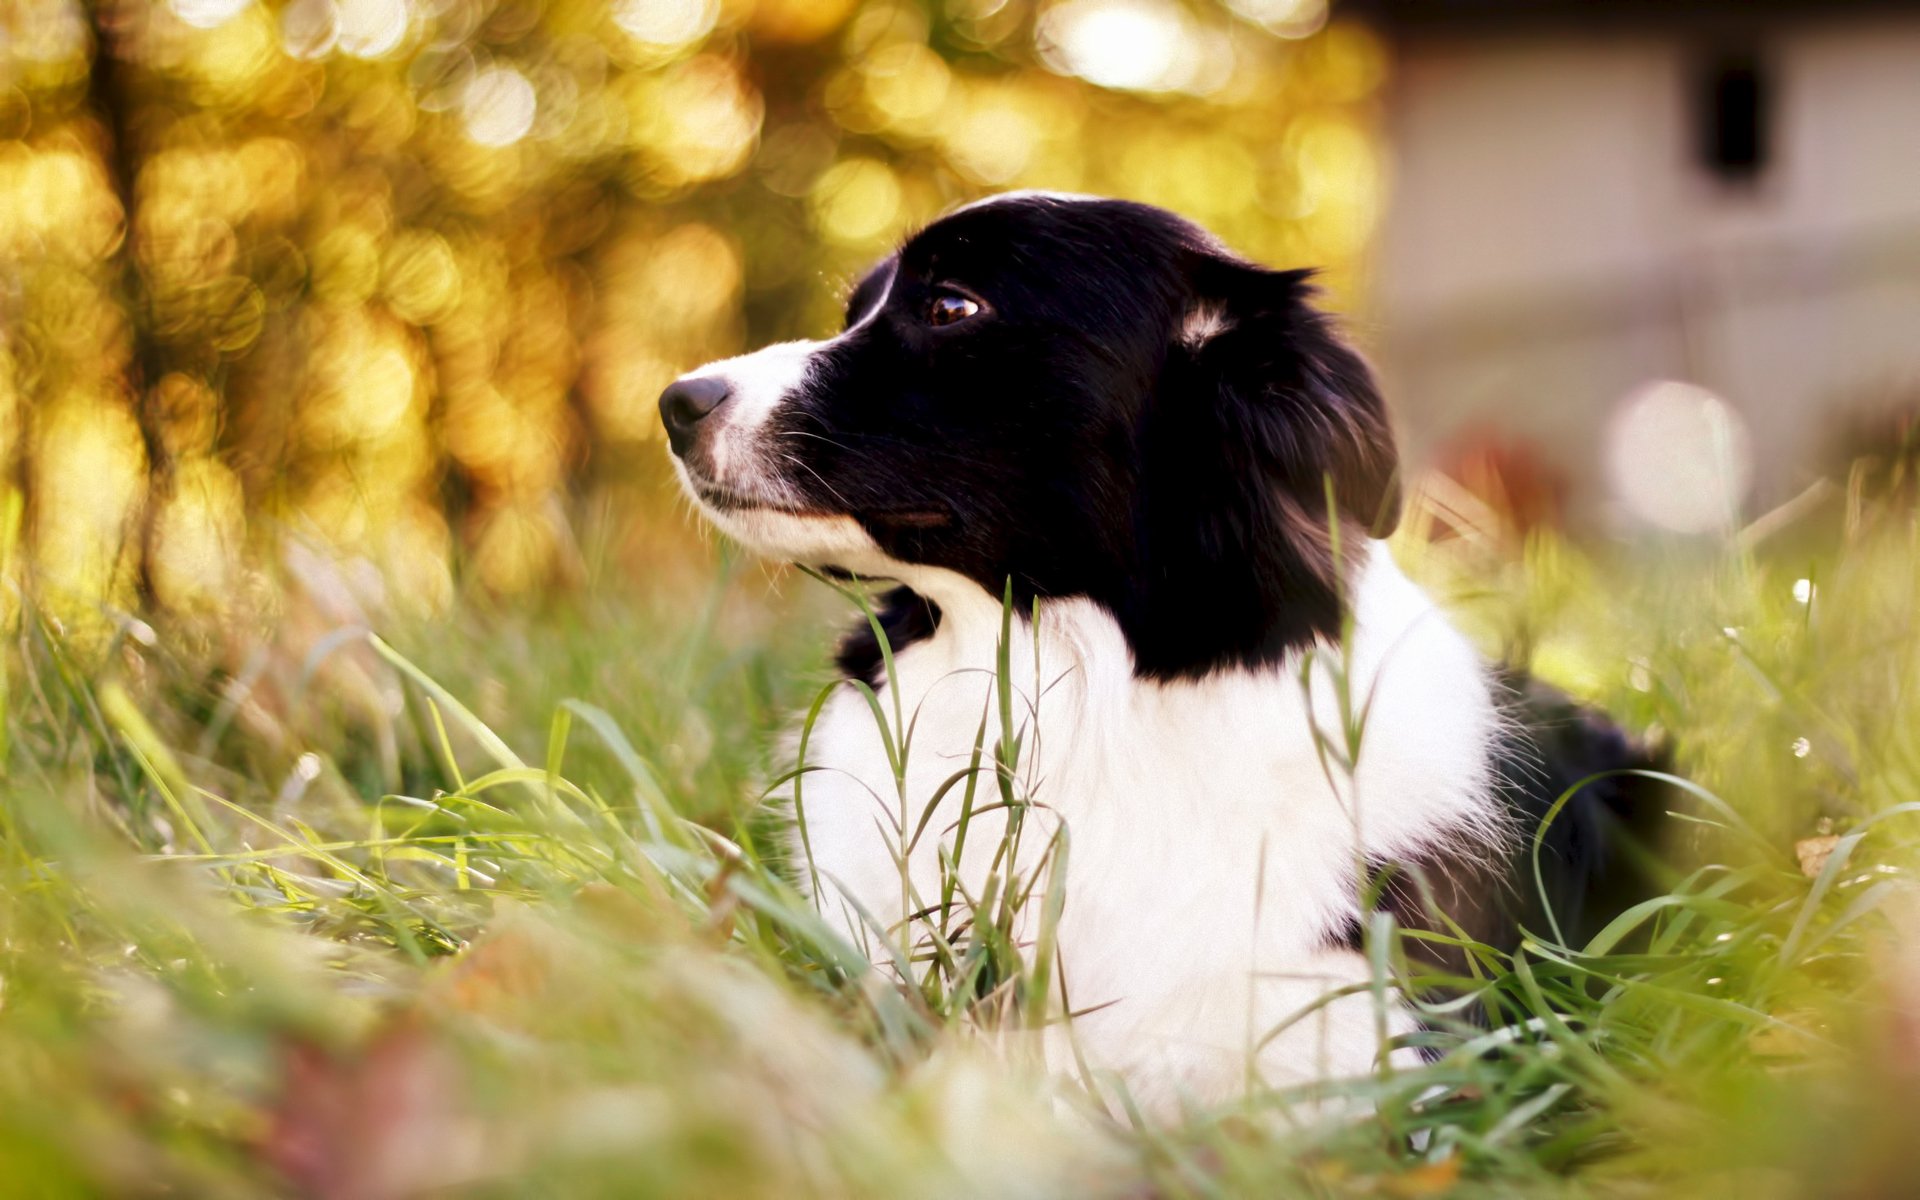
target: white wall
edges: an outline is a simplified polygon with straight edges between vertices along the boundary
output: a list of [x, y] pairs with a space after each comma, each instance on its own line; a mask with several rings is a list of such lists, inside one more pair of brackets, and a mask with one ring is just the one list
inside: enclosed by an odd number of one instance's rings
[[1389, 120], [1391, 201], [1374, 269], [1371, 344], [1418, 453], [1479, 422], [1538, 438], [1563, 462], [1588, 505], [1600, 498], [1597, 437], [1609, 407], [1634, 385], [1655, 378], [1684, 378], [1718, 391], [1750, 421], [1759, 467], [1758, 503], [1798, 488], [1820, 447], [1825, 415], [1861, 403], [1920, 402], [1920, 16], [1862, 23], [1781, 27], [1756, 40], [1769, 70], [1773, 107], [1770, 165], [1753, 187], [1727, 186], [1696, 162], [1690, 92], [1699, 38], [1655, 33], [1414, 42], [1402, 45]]

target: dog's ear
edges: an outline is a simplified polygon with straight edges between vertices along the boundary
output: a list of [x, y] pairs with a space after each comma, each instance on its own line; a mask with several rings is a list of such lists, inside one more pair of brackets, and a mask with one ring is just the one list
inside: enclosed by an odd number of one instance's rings
[[[1395, 448], [1386, 409], [1365, 365], [1312, 306], [1307, 272], [1270, 272], [1208, 248], [1195, 252], [1149, 408], [1137, 433], [1141, 474], [1129, 586], [1119, 614], [1142, 674], [1162, 678], [1193, 677], [1225, 666], [1275, 665], [1296, 648], [1338, 635], [1351, 572], [1364, 554], [1364, 536], [1388, 533], [1398, 519], [1400, 499]], [[1333, 528], [1337, 520], [1343, 551], [1334, 553]]]
[[1219, 252], [1196, 252], [1191, 268], [1192, 294], [1175, 335], [1193, 381], [1214, 394], [1266, 455], [1272, 475], [1308, 513], [1321, 513], [1329, 478], [1343, 528], [1383, 537], [1397, 525], [1402, 503], [1397, 452], [1388, 413], [1368, 366], [1312, 303], [1311, 270], [1270, 271]]

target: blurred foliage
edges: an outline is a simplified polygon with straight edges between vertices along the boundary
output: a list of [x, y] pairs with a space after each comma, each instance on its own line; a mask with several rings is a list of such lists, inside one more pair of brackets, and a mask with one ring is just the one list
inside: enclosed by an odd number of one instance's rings
[[1335, 304], [1350, 292], [1380, 191], [1371, 98], [1387, 70], [1383, 46], [1361, 27], [1328, 21], [1324, 0], [1238, 0], [1222, 9], [1172, 0], [613, 0], [10, 0], [0, 13], [0, 571], [33, 587], [44, 610], [83, 627], [140, 605], [213, 619], [271, 607], [270, 572], [289, 536], [369, 564], [398, 600], [437, 612], [466, 577], [493, 594], [532, 591], [580, 574], [579, 498], [650, 477], [657, 391], [684, 368], [767, 340], [828, 332], [848, 279], [907, 231], [960, 201], [1007, 187], [1039, 187], [1133, 196], [1190, 214], [1257, 259], [1324, 266]]

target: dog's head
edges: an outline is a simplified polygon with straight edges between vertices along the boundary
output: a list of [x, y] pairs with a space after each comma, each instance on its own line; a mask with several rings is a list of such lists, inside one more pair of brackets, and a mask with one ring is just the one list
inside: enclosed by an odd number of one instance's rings
[[1348, 552], [1398, 519], [1397, 462], [1388, 418], [1366, 367], [1310, 305], [1306, 271], [1269, 271], [1235, 257], [1201, 229], [1158, 208], [1118, 201], [1016, 193], [963, 209], [923, 229], [853, 289], [843, 332], [829, 341], [787, 343], [703, 367], [670, 385], [659, 401], [682, 482], [715, 524], [767, 557], [911, 581], [914, 568], [945, 568], [997, 597], [1011, 578], [1017, 598], [1086, 596], [1112, 611], [1145, 677], [1190, 678], [1224, 666], [1265, 664], [1338, 628], [1342, 583], [1331, 547], [1329, 496]]

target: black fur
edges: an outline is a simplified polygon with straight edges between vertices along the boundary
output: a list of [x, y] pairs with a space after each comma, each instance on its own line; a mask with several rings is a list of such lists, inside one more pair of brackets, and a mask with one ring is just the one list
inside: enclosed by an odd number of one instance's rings
[[[895, 653], [916, 642], [932, 636], [937, 627], [940, 615], [938, 607], [905, 587], [895, 587], [884, 594], [875, 606], [875, 612], [887, 640], [887, 647]], [[845, 635], [836, 653], [835, 663], [846, 678], [862, 680], [876, 689], [885, 681], [885, 665], [880, 643], [868, 622], [864, 620]]]
[[[1441, 855], [1406, 865], [1368, 863], [1379, 907], [1392, 912], [1402, 928], [1449, 933], [1442, 913], [1474, 940], [1511, 952], [1524, 934], [1549, 936], [1555, 922], [1570, 946], [1580, 947], [1617, 913], [1659, 890], [1650, 858], [1674, 796], [1669, 785], [1632, 772], [1668, 772], [1667, 749], [1634, 740], [1606, 717], [1525, 673], [1507, 668], [1500, 674], [1516, 731], [1502, 746], [1498, 762], [1501, 794], [1511, 808], [1516, 834], [1505, 862], [1468, 854]], [[1464, 973], [1465, 955], [1456, 949], [1425, 942], [1425, 959], [1454, 973]], [[1593, 776], [1606, 776], [1581, 786], [1554, 817], [1541, 841], [1539, 883], [1533, 869], [1533, 839], [1562, 795]], [[1338, 944], [1359, 947], [1358, 924], [1339, 935]]]
[[[822, 354], [797, 401], [783, 408], [770, 430], [806, 467], [792, 478], [813, 508], [852, 515], [893, 558], [959, 571], [996, 596], [1010, 577], [1022, 609], [1036, 597], [1090, 596], [1115, 614], [1143, 677], [1192, 678], [1224, 667], [1267, 665], [1338, 628], [1344, 579], [1330, 549], [1329, 479], [1339, 524], [1351, 539], [1392, 527], [1400, 504], [1394, 443], [1384, 406], [1365, 366], [1311, 305], [1307, 272], [1266, 270], [1233, 256], [1199, 228], [1160, 209], [1119, 201], [1062, 201], [1034, 195], [967, 209], [930, 225], [864, 279], [848, 302], [849, 333]], [[945, 288], [979, 300], [979, 315], [943, 328], [929, 322], [929, 304]], [[1200, 311], [1218, 313], [1221, 331], [1194, 345], [1182, 340], [1183, 325]], [[870, 671], [869, 652], [851, 658]]]

